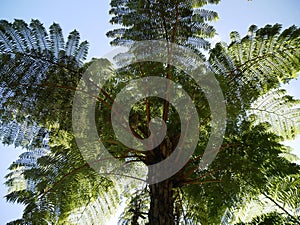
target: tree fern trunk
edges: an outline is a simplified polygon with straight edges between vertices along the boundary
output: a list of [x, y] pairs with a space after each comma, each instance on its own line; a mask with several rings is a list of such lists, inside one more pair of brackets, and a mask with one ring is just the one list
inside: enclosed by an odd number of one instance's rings
[[149, 225], [175, 225], [174, 216], [174, 207], [173, 186], [172, 181], [169, 179], [159, 183], [153, 184], [149, 186], [150, 188], [150, 208], [148, 216], [149, 216]]

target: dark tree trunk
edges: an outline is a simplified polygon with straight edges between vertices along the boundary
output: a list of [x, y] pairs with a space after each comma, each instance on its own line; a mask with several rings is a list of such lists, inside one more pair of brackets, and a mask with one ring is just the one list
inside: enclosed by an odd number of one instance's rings
[[149, 220], [149, 225], [175, 225], [174, 208], [174, 202], [173, 187], [172, 180], [168, 179], [159, 183], [149, 185], [150, 189], [150, 208], [148, 216]]

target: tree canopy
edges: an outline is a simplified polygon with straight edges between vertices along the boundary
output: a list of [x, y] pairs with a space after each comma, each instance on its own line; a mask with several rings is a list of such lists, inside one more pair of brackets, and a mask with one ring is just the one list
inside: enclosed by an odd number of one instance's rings
[[[167, 48], [169, 56], [173, 56], [173, 43], [193, 51], [211, 70], [222, 90], [227, 113], [226, 128], [223, 141], [216, 159], [206, 168], [198, 169], [212, 131], [212, 114], [206, 94], [186, 72], [173, 66], [170, 61], [163, 63], [152, 61], [134, 63], [117, 69], [106, 59], [96, 59], [86, 62], [88, 43], [80, 40], [79, 33], [75, 30], [71, 32], [65, 42], [60, 26], [54, 23], [47, 31], [39, 20], [32, 20], [29, 25], [20, 19], [11, 22], [0, 20], [0, 90], [2, 97], [0, 104], [0, 126], [2, 143], [24, 147], [28, 152], [21, 155], [19, 160], [12, 163], [6, 182], [10, 189], [6, 197], [8, 201], [25, 204], [25, 209], [22, 218], [9, 224], [105, 224], [108, 217], [114, 213], [122, 202], [126, 202], [126, 206], [120, 218], [120, 224], [217, 224], [224, 222], [254, 224], [266, 224], [271, 220], [275, 224], [290, 223], [299, 224], [296, 211], [300, 206], [297, 190], [299, 186], [299, 166], [288, 159], [290, 149], [282, 144], [283, 140], [294, 138], [299, 132], [299, 109], [295, 107], [300, 103], [282, 89], [282, 85], [297, 77], [300, 67], [300, 29], [295, 26], [282, 30], [281, 24], [267, 25], [261, 28], [251, 25], [245, 37], [241, 38], [237, 32], [230, 32], [231, 43], [217, 43], [212, 49], [207, 39], [214, 36], [216, 30], [208, 23], [218, 18], [217, 13], [201, 8], [208, 3], [216, 4], [220, 1], [200, 1], [111, 0], [111, 23], [122, 26], [106, 34], [113, 39], [111, 45], [133, 47], [136, 41], [163, 40], [170, 44]], [[166, 135], [160, 145], [148, 151], [138, 151], [127, 146], [119, 141], [113, 129], [111, 116], [118, 93], [134, 79], [149, 77], [165, 78], [179, 84], [191, 98], [197, 111], [199, 137], [194, 152], [185, 165], [177, 173], [158, 183], [136, 182], [124, 182], [122, 175], [111, 172], [107, 174], [94, 170], [82, 155], [72, 127], [72, 108], [76, 89], [87, 71], [103, 76], [110, 74], [113, 78], [103, 83], [101, 89], [95, 80], [89, 79], [83, 81], [99, 91], [96, 96], [86, 96], [96, 99], [94, 120], [99, 138], [109, 153], [124, 164], [129, 164], [138, 171], [140, 165], [150, 166], [165, 160], [174, 152], [183, 131], [179, 115], [174, 106], [164, 99], [156, 97], [143, 98], [132, 106], [129, 116], [130, 130], [138, 139], [146, 139], [151, 135], [149, 124], [151, 118], [160, 117], [165, 123], [167, 128]], [[245, 222], [243, 217], [252, 204], [260, 204], [262, 196], [269, 201], [263, 207], [273, 203], [278, 212], [255, 213]], [[95, 163], [107, 160], [100, 155], [94, 155]], [[205, 59], [202, 49], [209, 50], [209, 58]], [[92, 143], [83, 143], [87, 149], [93, 148]], [[88, 104], [82, 100], [80, 107], [87, 108]], [[119, 60], [126, 60], [126, 55], [119, 55]], [[35, 152], [47, 149], [41, 156]], [[168, 94], [170, 88], [167, 84], [164, 93]], [[98, 67], [91, 69], [95, 62]], [[110, 167], [109, 162], [103, 165]], [[177, 157], [183, 156], [182, 151]], [[127, 172], [125, 167], [123, 177]]]

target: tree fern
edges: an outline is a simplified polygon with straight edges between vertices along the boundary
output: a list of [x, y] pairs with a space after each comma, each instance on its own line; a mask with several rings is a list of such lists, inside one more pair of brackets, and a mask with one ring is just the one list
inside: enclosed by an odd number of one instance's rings
[[[195, 151], [185, 166], [177, 173], [160, 183], [147, 185], [145, 189], [139, 188], [137, 192], [132, 193], [133, 187], [128, 187], [121, 182], [122, 189], [116, 183], [120, 177], [106, 176], [92, 169], [82, 156], [76, 143], [72, 129], [72, 104], [75, 88], [87, 66], [94, 61], [82, 66], [77, 59], [86, 55], [85, 44], [79, 45], [77, 33], [73, 32], [69, 37], [67, 44], [63, 42], [60, 27], [54, 23], [48, 36], [36, 21], [32, 30], [35, 37], [40, 31], [41, 37], [35, 39], [41, 47], [33, 54], [20, 52], [13, 42], [13, 52], [5, 51], [1, 55], [3, 70], [1, 74], [1, 84], [6, 94], [6, 99], [1, 102], [5, 107], [3, 111], [3, 120], [7, 123], [14, 119], [19, 123], [25, 120], [27, 115], [31, 116], [32, 122], [46, 128], [50, 136], [49, 145], [51, 152], [37, 159], [36, 165], [22, 172], [25, 179], [34, 183], [34, 190], [12, 190], [7, 196], [8, 200], [22, 203], [26, 205], [22, 219], [13, 224], [47, 224], [102, 223], [101, 219], [114, 211], [117, 205], [121, 202], [120, 197], [127, 197], [130, 206], [126, 207], [121, 219], [125, 224], [130, 222], [156, 224], [168, 223], [173, 224], [218, 224], [226, 210], [241, 203], [245, 193], [254, 198], [267, 190], [268, 179], [299, 173], [299, 167], [280, 156], [287, 151], [279, 142], [281, 137], [269, 131], [266, 123], [256, 123], [247, 118], [251, 104], [261, 96], [280, 85], [280, 80], [286, 82], [294, 77], [294, 72], [299, 69], [299, 53], [297, 49], [299, 45], [298, 28], [292, 28], [279, 34], [279, 26], [268, 26], [262, 29], [250, 28], [248, 37], [241, 39], [237, 33], [232, 34], [233, 43], [228, 46], [219, 43], [211, 52], [210, 65], [217, 77], [225, 95], [228, 111], [228, 122], [223, 144], [218, 155], [211, 165], [203, 170], [198, 169], [211, 130], [209, 106], [205, 97], [193, 80], [184, 73], [168, 65], [151, 62], [144, 62], [114, 71], [109, 68], [104, 68], [104, 72], [113, 73], [116, 77], [107, 82], [97, 97], [95, 121], [98, 134], [112, 154], [124, 163], [147, 166], [165, 160], [173, 151], [181, 132], [178, 116], [175, 109], [167, 107], [166, 101], [150, 98], [150, 108], [141, 101], [132, 108], [132, 130], [144, 137], [148, 130], [147, 117], [160, 116], [167, 121], [168, 133], [163, 143], [158, 148], [145, 152], [137, 152], [117, 142], [110, 123], [111, 113], [110, 106], [118, 92], [131, 79], [149, 75], [171, 77], [187, 90], [194, 101], [201, 120], [199, 139]], [[215, 3], [219, 1], [207, 0], [192, 1], [114, 0], [111, 2], [113, 18], [111, 22], [125, 26], [107, 34], [113, 38], [112, 44], [130, 44], [140, 40], [164, 39], [169, 42], [190, 46], [200, 56], [200, 49], [208, 42], [202, 38], [213, 36], [215, 30], [205, 23], [217, 18], [216, 13], [195, 9], [209, 3]], [[29, 69], [34, 62], [37, 69], [41, 65], [36, 62], [47, 62], [45, 72], [32, 73]], [[5, 38], [12, 39], [4, 31], [0, 49], [9, 48]], [[14, 173], [10, 173], [8, 185], [14, 185]], [[192, 67], [196, 57], [185, 60]], [[15, 128], [7, 136], [16, 136]], [[280, 63], [286, 63], [287, 67], [279, 68]], [[24, 165], [15, 163], [11, 169]], [[92, 152], [96, 157], [97, 162], [103, 159]], [[18, 106], [18, 102], [24, 102], [22, 108]], [[90, 143], [85, 143], [89, 151]], [[8, 63], [13, 66], [4, 67]], [[281, 38], [286, 38], [284, 44]], [[82, 101], [82, 108], [86, 104]]]

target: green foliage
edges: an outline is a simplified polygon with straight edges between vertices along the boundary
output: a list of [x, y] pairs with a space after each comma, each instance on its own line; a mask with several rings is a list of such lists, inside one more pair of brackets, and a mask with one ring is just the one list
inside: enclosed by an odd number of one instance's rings
[[267, 122], [271, 124], [271, 128], [273, 132], [284, 137], [286, 139], [290, 139], [294, 138], [299, 134], [300, 130], [300, 112], [299, 108], [294, 108], [299, 104], [299, 100], [296, 100], [291, 96], [286, 95], [286, 90], [274, 90], [260, 97], [252, 104], [250, 109], [248, 113], [256, 115], [256, 122]]
[[300, 186], [300, 175], [298, 174], [294, 174], [296, 175], [292, 175], [281, 178], [274, 178], [271, 180], [269, 182], [267, 191], [268, 195], [272, 196], [274, 200], [281, 204], [284, 207], [291, 210], [294, 213], [296, 209], [300, 208], [300, 200], [298, 197], [299, 193], [298, 193]]
[[[48, 35], [42, 24], [37, 20], [32, 20], [29, 26], [23, 21], [17, 19], [13, 24], [3, 20], [0, 23], [0, 44], [1, 56], [0, 54], [1, 78], [0, 89], [2, 96], [0, 104], [1, 108], [1, 135], [5, 144], [13, 144], [28, 148], [32, 145], [34, 149], [36, 143], [41, 144], [45, 130], [43, 127], [48, 127], [46, 123], [53, 123], [66, 120], [63, 117], [61, 109], [65, 112], [67, 111], [63, 108], [71, 105], [70, 90], [74, 89], [80, 77], [78, 72], [82, 65], [82, 61], [86, 58], [88, 46], [88, 42], [83, 42], [79, 45], [79, 35], [77, 31], [71, 32], [65, 49], [61, 28], [58, 24], [53, 24], [50, 28], [50, 35]], [[49, 117], [55, 118], [50, 122]]]
[[143, 0], [136, 1], [124, 0], [126, 1], [112, 0], [110, 12], [113, 16], [110, 22], [113, 24], [121, 24], [122, 28], [115, 29], [107, 33], [107, 36], [113, 38], [112, 45], [130, 45], [133, 41], [150, 40], [164, 40], [182, 45], [188, 46], [195, 50], [200, 54], [200, 49], [209, 49], [209, 42], [203, 39], [209, 37], [213, 37], [215, 33], [215, 29], [207, 23], [210, 21], [216, 20], [218, 17], [217, 13], [197, 7], [193, 8], [193, 5], [199, 5], [203, 6], [210, 3], [217, 3], [218, 1], [174, 1], [157, 1], [151, 0], [147, 1]]
[[[237, 32], [231, 32], [231, 44], [218, 43], [215, 48], [211, 50], [210, 59], [212, 69], [217, 74], [224, 92], [227, 103], [228, 121], [228, 130], [232, 135], [236, 131], [235, 124], [245, 119], [253, 122], [257, 125], [260, 123], [265, 124], [265, 132], [273, 132], [283, 137], [278, 139], [274, 142], [281, 142], [282, 138], [287, 139], [295, 138], [299, 131], [299, 111], [296, 107], [300, 102], [285, 94], [279, 87], [284, 83], [288, 83], [291, 79], [296, 78], [299, 70], [299, 29], [293, 26], [281, 32], [281, 25], [277, 24], [273, 25], [268, 25], [260, 29], [253, 25], [249, 29], [248, 35], [242, 39]], [[279, 162], [284, 160], [280, 157], [289, 154], [289, 149], [281, 147], [280, 153], [266, 161], [264, 168], [251, 168], [249, 162], [245, 163], [241, 161], [239, 167], [246, 164], [245, 171], [253, 177], [255, 182], [263, 186], [253, 188], [253, 180], [251, 183], [251, 191], [243, 191], [249, 196], [238, 200], [231, 209], [237, 217], [242, 212], [241, 208], [251, 207], [252, 200], [260, 196], [260, 191], [253, 195], [253, 190], [263, 190], [270, 185], [269, 180], [265, 180], [263, 177], [286, 179], [284, 174], [293, 173], [292, 170], [284, 172], [282, 169], [275, 169]], [[237, 155], [249, 154], [250, 159], [254, 157], [258, 159], [258, 153], [265, 149], [270, 153], [270, 146], [274, 146], [274, 143], [265, 145], [266, 140], [270, 140], [270, 137], [261, 137], [251, 134], [251, 140], [259, 144], [244, 152]], [[256, 212], [245, 212], [250, 218], [263, 212], [258, 210], [261, 204], [263, 209], [268, 206], [256, 202], [253, 207]], [[260, 178], [257, 176], [267, 168], [274, 168]], [[289, 199], [285, 198], [281, 202], [287, 203]], [[243, 149], [247, 146], [245, 142], [242, 142]], [[238, 132], [244, 131], [239, 125]], [[262, 165], [260, 161], [252, 164]], [[244, 176], [243, 180], [250, 180]], [[264, 155], [267, 159], [271, 156]], [[256, 148], [255, 152], [250, 152]], [[278, 174], [279, 170], [282, 174]]]
[[275, 88], [279, 88], [282, 83], [287, 83], [292, 79], [297, 78], [297, 72], [300, 70], [299, 65], [300, 56], [299, 51], [299, 45], [300, 39], [299, 37], [300, 29], [295, 26], [290, 27], [281, 32], [281, 25], [277, 24], [273, 25], [267, 25], [263, 28], [258, 29], [253, 25], [249, 28], [248, 35], [243, 38], [236, 32], [231, 32], [231, 44], [227, 45], [223, 43], [216, 44], [215, 48], [210, 51], [210, 61], [212, 70], [219, 75], [220, 82], [227, 101], [229, 115], [245, 114], [245, 110], [248, 110], [253, 102], [263, 95]]
[[[178, 114], [174, 108], [161, 99], [152, 97], [136, 103], [130, 113], [131, 129], [138, 138], [145, 138], [149, 136], [148, 122], [155, 117], [163, 117], [168, 127], [167, 136], [160, 146], [148, 152], [138, 152], [123, 145], [116, 139], [110, 122], [111, 106], [117, 93], [132, 79], [148, 76], [165, 77], [181, 84], [195, 102], [201, 124], [198, 144], [189, 162], [176, 174], [168, 179], [170, 197], [168, 206], [159, 211], [171, 214], [175, 224], [219, 224], [224, 213], [238, 208], [263, 194], [277, 202], [294, 209], [300, 205], [297, 193], [300, 167], [281, 156], [289, 150], [280, 143], [283, 137], [290, 138], [298, 134], [297, 121], [300, 113], [292, 108], [299, 102], [279, 90], [281, 83], [288, 83], [300, 69], [299, 29], [293, 26], [281, 32], [281, 25], [275, 24], [259, 29], [252, 25], [247, 36], [241, 39], [237, 32], [231, 32], [232, 44], [219, 43], [210, 52], [209, 65], [217, 77], [225, 98], [228, 116], [227, 128], [219, 154], [212, 164], [204, 170], [199, 170], [199, 164], [211, 132], [211, 114], [207, 100], [203, 92], [187, 74], [169, 65], [153, 62], [137, 63], [114, 71], [109, 62], [102, 60], [103, 68], [101, 75], [112, 73], [116, 76], [105, 83], [97, 98], [95, 118], [98, 133], [106, 148], [116, 157], [127, 164], [150, 165], [165, 159], [176, 147], [181, 130]], [[0, 90], [3, 97], [0, 102], [2, 142], [37, 151], [45, 139], [45, 134], [49, 135], [49, 152], [39, 158], [27, 153], [20, 157], [32, 157], [34, 163], [26, 164], [21, 160], [14, 162], [11, 167], [12, 172], [6, 176], [10, 192], [6, 197], [9, 201], [26, 204], [23, 218], [10, 224], [103, 224], [106, 217], [115, 212], [123, 197], [127, 199], [127, 205], [120, 219], [121, 224], [145, 224], [152, 221], [154, 186], [125, 186], [119, 176], [101, 176], [84, 160], [76, 144], [71, 125], [72, 117], [72, 101], [75, 89], [84, 71], [94, 60], [83, 65], [87, 52], [87, 42], [80, 43], [79, 33], [75, 30], [70, 33], [65, 44], [60, 26], [54, 23], [49, 29], [49, 34], [39, 21], [33, 20], [29, 25], [17, 19], [14, 23], [0, 21]], [[218, 1], [197, 1], [111, 0], [112, 22], [123, 26], [108, 33], [113, 45], [129, 45], [138, 40], [164, 40], [191, 48], [201, 56], [201, 49], [208, 49], [209, 45], [205, 38], [213, 37], [215, 30], [207, 22], [217, 19], [217, 13], [199, 8], [209, 3], [218, 3]], [[285, 220], [275, 213], [259, 217], [256, 222], [263, 224], [272, 221], [276, 224]], [[257, 115], [253, 120], [251, 114]], [[266, 108], [268, 112], [261, 114]]]
[[79, 33], [75, 30], [71, 32], [68, 38], [68, 41], [65, 48], [64, 39], [62, 34], [62, 30], [58, 24], [54, 23], [50, 26], [49, 31], [50, 34], [48, 35], [46, 30], [41, 22], [37, 20], [31, 20], [30, 26], [22, 20], [16, 20], [12, 23], [5, 20], [1, 20], [0, 25], [0, 49], [2, 54], [5, 53], [12, 54], [21, 53], [25, 55], [38, 58], [42, 56], [41, 52], [42, 53], [47, 56], [46, 52], [54, 57], [49, 63], [53, 63], [63, 58], [63, 54], [71, 57], [78, 58], [77, 62], [82, 64], [82, 60], [85, 60], [87, 55], [88, 45], [86, 41], [81, 45], [79, 45]]
[[265, 214], [259, 217], [254, 218], [252, 222], [246, 223], [240, 223], [237, 225], [270, 225], [268, 224], [277, 225], [283, 225], [281, 224], [292, 225], [296, 223], [289, 221], [286, 217], [282, 216], [282, 214], [276, 212], [272, 212], [272, 213]]
[[[11, 165], [12, 172], [8, 174], [6, 183], [9, 187], [9, 193], [6, 197], [8, 201], [22, 203], [25, 207], [22, 219], [9, 224], [48, 224], [48, 222], [58, 224], [71, 224], [71, 222], [85, 224], [85, 218], [95, 215], [90, 221], [97, 220], [114, 212], [116, 207], [119, 203], [119, 193], [117, 182], [100, 176], [86, 164], [77, 148], [73, 136], [69, 132], [71, 128], [71, 114], [73, 93], [84, 69], [82, 60], [86, 58], [88, 45], [86, 41], [79, 44], [79, 33], [75, 31], [71, 32], [65, 45], [60, 26], [54, 23], [50, 28], [49, 35], [39, 21], [33, 20], [29, 26], [23, 21], [17, 20], [13, 23], [1, 20], [0, 33], [1, 37], [0, 41], [1, 87], [2, 96], [1, 103], [1, 134], [3, 143], [23, 147], [32, 151], [23, 153], [18, 160]], [[52, 150], [48, 152], [39, 148], [48, 146]], [[48, 144], [45, 138], [50, 134], [50, 141]], [[95, 210], [95, 204], [103, 207]], [[39, 150], [45, 153], [37, 154]], [[106, 203], [111, 207], [105, 207]], [[104, 204], [103, 199], [107, 199]]]
[[[102, 177], [87, 164], [83, 159], [76, 145], [74, 138], [67, 134], [61, 134], [64, 138], [57, 136], [57, 140], [50, 144], [51, 152], [37, 159], [37, 164], [23, 171], [23, 175], [26, 181], [31, 181], [31, 189], [29, 185], [23, 190], [19, 190], [14, 186], [11, 187], [12, 191], [6, 196], [7, 201], [22, 203], [26, 206], [23, 215], [23, 219], [25, 223], [32, 222], [32, 224], [46, 224], [45, 220], [56, 224], [68, 224], [73, 221], [76, 224], [86, 224], [87, 221], [100, 224], [101, 219], [104, 223], [104, 218], [109, 218], [109, 215], [113, 214], [120, 202], [119, 198], [121, 189], [119, 186], [119, 181]], [[14, 185], [8, 180], [6, 185]], [[18, 164], [14, 166], [22, 166]], [[15, 181], [13, 176], [12, 181]]]
[[150, 202], [148, 190], [145, 188], [135, 192], [128, 196], [125, 195], [127, 199], [126, 206], [126, 207], [120, 217], [119, 224], [123, 225], [136, 224], [147, 224], [148, 220], [147, 221], [147, 216], [149, 209], [149, 202]]

